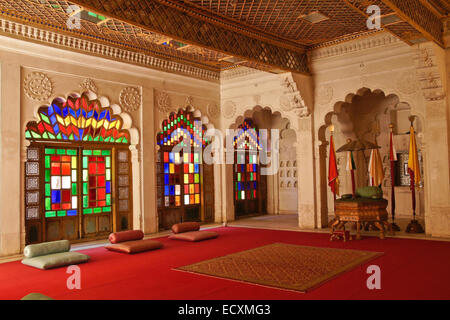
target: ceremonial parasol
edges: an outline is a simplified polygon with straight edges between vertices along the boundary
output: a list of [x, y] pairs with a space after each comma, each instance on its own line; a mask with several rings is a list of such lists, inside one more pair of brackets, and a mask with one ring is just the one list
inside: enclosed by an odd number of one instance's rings
[[354, 140], [348, 139], [346, 144], [338, 149], [336, 152], [339, 153], [344, 152], [348, 152], [348, 157], [347, 170], [351, 171], [352, 187], [352, 195], [354, 199], [356, 197], [355, 186], [355, 180], [354, 171], [356, 168], [353, 156], [353, 151], [360, 151], [376, 149], [382, 148], [371, 142], [362, 139]]

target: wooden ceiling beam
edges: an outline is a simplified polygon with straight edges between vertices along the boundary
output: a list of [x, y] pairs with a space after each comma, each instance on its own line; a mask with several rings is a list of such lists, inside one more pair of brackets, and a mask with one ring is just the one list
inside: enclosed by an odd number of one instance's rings
[[305, 74], [309, 74], [308, 61], [305, 48], [300, 45], [294, 47], [288, 44], [275, 44], [274, 41], [265, 39], [256, 35], [252, 37], [243, 27], [241, 32], [216, 23], [211, 16], [211, 21], [199, 16], [197, 11], [187, 12], [172, 5], [168, 5], [167, 0], [142, 0], [138, 1], [124, 0], [71, 0], [71, 2], [93, 11], [100, 12], [107, 17], [119, 20], [153, 32], [159, 33], [188, 44], [200, 46], [261, 64], [281, 69]]
[[395, 11], [400, 18], [407, 22], [423, 35], [427, 39], [435, 42], [442, 47], [444, 47], [443, 34], [443, 24], [439, 16], [434, 13], [429, 7], [424, 5], [421, 0], [380, 0], [390, 8]]

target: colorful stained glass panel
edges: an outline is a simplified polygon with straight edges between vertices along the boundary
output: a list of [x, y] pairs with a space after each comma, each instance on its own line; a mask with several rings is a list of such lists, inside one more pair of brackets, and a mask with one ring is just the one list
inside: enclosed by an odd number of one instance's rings
[[52, 148], [45, 148], [45, 154], [52, 155], [56, 154], [59, 156], [45, 156], [45, 198], [44, 202], [45, 206], [45, 218], [72, 216], [77, 216], [77, 200], [78, 192], [76, 183], [76, 173], [74, 176], [72, 169], [76, 169], [77, 157], [77, 150], [60, 148], [56, 149]]

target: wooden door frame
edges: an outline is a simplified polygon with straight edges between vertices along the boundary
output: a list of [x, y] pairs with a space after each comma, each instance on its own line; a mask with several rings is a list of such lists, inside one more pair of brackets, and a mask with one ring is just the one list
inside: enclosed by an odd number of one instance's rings
[[[116, 207], [116, 198], [118, 201], [117, 177], [119, 174], [116, 163], [117, 150], [127, 150], [128, 154], [129, 181], [128, 185], [129, 189], [129, 208], [128, 212], [129, 218], [129, 229], [133, 224], [133, 209], [132, 205], [133, 193], [131, 162], [131, 154], [129, 148], [129, 144], [119, 144], [84, 141], [79, 141], [31, 140], [28, 148], [39, 149], [39, 176], [38, 174], [39, 181], [39, 219], [27, 220], [26, 213], [27, 204], [26, 195], [26, 180], [24, 184], [25, 231], [26, 233], [25, 238], [27, 239], [28, 226], [32, 224], [36, 224], [40, 223], [41, 226], [39, 243], [47, 241], [47, 219], [45, 216], [45, 155], [45, 148], [77, 149], [77, 196], [78, 197], [77, 206], [78, 214], [76, 218], [78, 220], [76, 224], [77, 228], [77, 235], [76, 239], [69, 240], [73, 243], [90, 241], [98, 239], [104, 239], [106, 235], [98, 235], [98, 230], [95, 236], [89, 237], [85, 237], [83, 228], [84, 218], [82, 199], [83, 196], [82, 191], [82, 164], [83, 150], [111, 150], [111, 211], [112, 219], [110, 219], [110, 228], [111, 232], [117, 231], [117, 220], [119, 213]], [[62, 228], [62, 220], [68, 216], [60, 218], [61, 222], [60, 228]], [[28, 176], [24, 172], [24, 180]]]

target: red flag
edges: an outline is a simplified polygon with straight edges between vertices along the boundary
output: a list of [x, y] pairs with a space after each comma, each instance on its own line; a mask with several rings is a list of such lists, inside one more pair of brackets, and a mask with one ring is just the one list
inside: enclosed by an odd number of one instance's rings
[[331, 136], [330, 141], [329, 165], [328, 182], [332, 192], [338, 195], [339, 195], [339, 187], [338, 172], [336, 158], [334, 143], [333, 136]]

